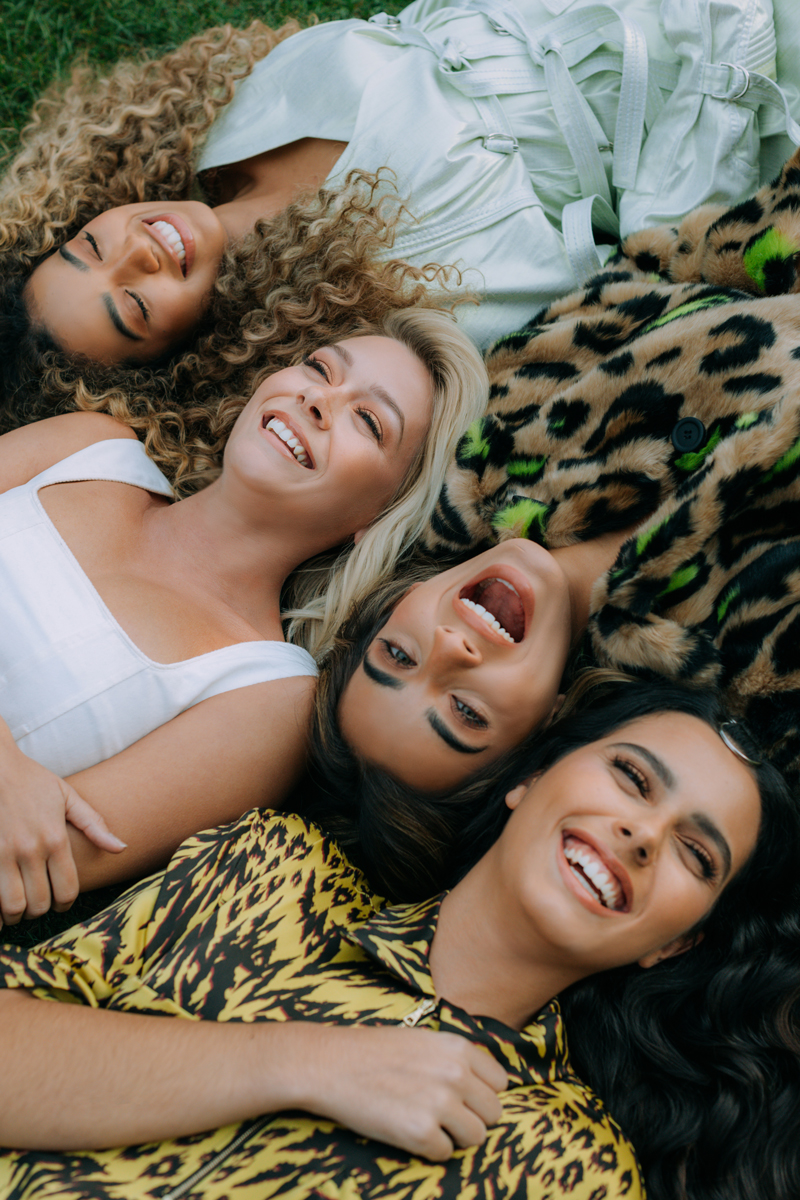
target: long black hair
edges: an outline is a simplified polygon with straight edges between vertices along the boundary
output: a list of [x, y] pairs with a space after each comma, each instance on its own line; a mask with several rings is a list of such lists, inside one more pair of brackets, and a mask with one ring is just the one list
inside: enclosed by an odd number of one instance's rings
[[[560, 997], [575, 1071], [599, 1094], [631, 1140], [642, 1163], [650, 1200], [797, 1200], [800, 1167], [800, 809], [783, 778], [765, 762], [753, 768], [761, 798], [761, 819], [756, 849], [697, 928], [704, 935], [690, 951], [644, 971], [635, 964], [596, 975], [573, 986]], [[528, 773], [545, 770], [566, 755], [643, 716], [665, 712], [686, 712], [718, 730], [727, 717], [717, 696], [667, 683], [618, 682], [600, 687], [587, 707], [555, 725], [499, 778], [485, 804], [467, 815], [457, 851], [460, 873], [467, 871], [497, 837], [507, 818], [505, 794]], [[734, 740], [751, 758], [761, 753], [742, 724], [736, 723]]]

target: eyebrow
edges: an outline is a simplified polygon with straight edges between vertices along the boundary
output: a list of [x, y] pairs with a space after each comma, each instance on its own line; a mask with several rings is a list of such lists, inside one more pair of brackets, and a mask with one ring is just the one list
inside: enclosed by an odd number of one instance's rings
[[434, 709], [430, 709], [424, 714], [433, 731], [450, 747], [460, 753], [470, 755], [479, 754], [485, 751], [488, 746], [474, 747], [461, 741], [455, 737]]
[[626, 749], [639, 753], [647, 762], [666, 788], [674, 790], [676, 783], [675, 777], [663, 761], [644, 746], [632, 743], [617, 743], [615, 748]]
[[366, 675], [370, 679], [381, 686], [398, 690], [404, 688], [404, 683], [400, 680], [376, 667], [365, 654], [362, 664]]
[[[404, 437], [405, 419], [402, 409], [389, 393], [381, 385], [373, 384], [369, 389], [372, 393], [392, 410], [398, 419], [400, 426], [400, 441]], [[353, 357], [346, 348], [334, 342], [331, 348], [347, 365], [353, 367]]]
[[[110, 294], [104, 292], [102, 299], [105, 308], [114, 326], [120, 334], [130, 340], [137, 341], [144, 341], [142, 337], [138, 335], [125, 324]], [[64, 247], [59, 247], [59, 253], [63, 259], [78, 270], [85, 272], [90, 270], [89, 266]]]
[[[426, 719], [436, 734], [451, 748], [460, 753], [469, 755], [483, 753], [488, 747], [474, 747], [459, 740], [449, 729], [434, 709], [428, 709], [425, 714]], [[361, 663], [368, 678], [381, 686], [397, 690], [401, 689], [405, 686], [402, 681], [376, 667], [365, 654]]]

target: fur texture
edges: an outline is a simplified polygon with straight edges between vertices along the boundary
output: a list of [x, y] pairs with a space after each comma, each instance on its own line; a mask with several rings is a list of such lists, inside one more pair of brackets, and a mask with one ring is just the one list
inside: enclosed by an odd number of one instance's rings
[[[635, 525], [613, 569], [595, 587], [589, 634], [594, 658], [604, 665], [722, 687], [734, 711], [749, 718], [762, 744], [796, 784], [800, 778], [800, 299], [796, 264], [800, 251], [800, 150], [773, 184], [731, 210], [700, 208], [676, 230], [666, 227], [631, 236], [603, 274], [542, 312], [523, 331], [501, 340], [487, 356], [492, 392], [486, 416], [463, 438], [429, 529], [428, 549], [462, 555], [507, 537], [526, 536], [553, 548]], [[702, 422], [696, 447], [676, 447], [672, 434], [687, 417]]]

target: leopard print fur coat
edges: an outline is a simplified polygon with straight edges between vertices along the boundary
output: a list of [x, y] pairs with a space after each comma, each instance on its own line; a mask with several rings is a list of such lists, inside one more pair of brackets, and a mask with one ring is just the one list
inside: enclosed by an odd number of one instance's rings
[[452, 464], [426, 539], [430, 551], [463, 555], [508, 537], [531, 537], [552, 549], [639, 523], [611, 570], [595, 583], [588, 637], [591, 657], [600, 665], [723, 688], [734, 713], [746, 716], [760, 742], [795, 783], [800, 783], [800, 298], [800, 150], [773, 183], [734, 209], [706, 207], [691, 214], [679, 228], [661, 227], [631, 236], [603, 273], [535, 317], [525, 329], [496, 343], [487, 358], [492, 389], [487, 414], [468, 431]]

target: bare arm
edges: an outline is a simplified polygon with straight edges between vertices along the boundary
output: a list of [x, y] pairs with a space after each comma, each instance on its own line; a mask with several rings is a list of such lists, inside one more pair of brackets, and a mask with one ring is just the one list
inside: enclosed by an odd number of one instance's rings
[[400, 1028], [331, 1027], [303, 1022], [245, 1024], [196, 1021], [93, 1009], [38, 1000], [26, 993], [2, 992], [0, 996], [0, 1052], [4, 1064], [0, 1084], [0, 1145], [29, 1149], [92, 1149], [179, 1137], [281, 1109], [298, 1108], [336, 1120], [359, 1132], [436, 1160], [448, 1159], [455, 1145], [479, 1144], [501, 1112], [496, 1093], [506, 1086], [506, 1074], [496, 1061], [458, 1035]]
[[252, 807], [276, 807], [282, 802], [301, 771], [315, 683], [308, 677], [296, 677], [235, 689], [194, 706], [108, 760], [63, 780], [33, 761], [15, 747], [6, 726], [0, 720], [0, 920], [13, 925], [23, 916], [38, 917], [53, 905], [59, 910], [70, 906], [78, 892], [143, 875], [164, 864], [186, 836], [236, 818]]
[[69, 777], [69, 784], [104, 817], [109, 828], [128, 845], [124, 852], [115, 856], [100, 850], [76, 829], [68, 829], [82, 890], [88, 890], [144, 874], [165, 864], [182, 840], [198, 831], [236, 818], [252, 807], [279, 807], [299, 776], [305, 756], [307, 732], [313, 703], [314, 680], [309, 677], [294, 677], [236, 689], [197, 704], [114, 757]]

